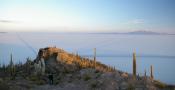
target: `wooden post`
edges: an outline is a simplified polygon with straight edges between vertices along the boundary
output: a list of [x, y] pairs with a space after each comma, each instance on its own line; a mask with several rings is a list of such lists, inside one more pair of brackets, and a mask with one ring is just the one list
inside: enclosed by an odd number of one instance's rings
[[153, 66], [151, 64], [150, 70], [151, 68], [151, 74], [150, 72], [151, 75], [150, 76], [152, 81], [154, 79], [153, 72]]
[[136, 77], [136, 53], [134, 51], [133, 56], [133, 78], [135, 81]]
[[94, 48], [94, 68], [96, 68], [96, 48]]

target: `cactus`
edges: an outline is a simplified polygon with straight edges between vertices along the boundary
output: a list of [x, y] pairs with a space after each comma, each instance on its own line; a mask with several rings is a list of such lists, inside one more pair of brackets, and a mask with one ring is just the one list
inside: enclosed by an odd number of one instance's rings
[[94, 68], [96, 68], [96, 48], [94, 48]]
[[30, 58], [28, 57], [25, 65], [26, 71], [28, 74], [31, 74], [31, 62], [32, 62]]
[[146, 77], [146, 70], [145, 68], [144, 76]]
[[3, 66], [2, 67], [5, 74], [6, 71], [6, 66], [3, 62]]
[[134, 51], [133, 56], [133, 79], [136, 79], [136, 53]]
[[9, 62], [10, 68], [10, 74], [12, 77], [13, 73], [13, 57], [11, 53], [10, 58], [10, 64]]
[[150, 67], [151, 71], [150, 75], [151, 74], [150, 76], [152, 80], [154, 79], [153, 72], [153, 66], [151, 65]]
[[10, 58], [9, 68], [10, 70], [10, 75], [14, 77], [12, 78], [15, 79], [15, 66], [13, 62], [13, 57], [11, 53]]
[[41, 58], [41, 72], [43, 76], [45, 73], [45, 63], [44, 58]]

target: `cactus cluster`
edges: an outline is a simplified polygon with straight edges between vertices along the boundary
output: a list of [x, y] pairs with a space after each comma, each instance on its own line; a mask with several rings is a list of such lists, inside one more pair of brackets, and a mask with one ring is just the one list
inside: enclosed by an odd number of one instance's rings
[[10, 79], [16, 79], [17, 74], [18, 75], [22, 75], [25, 79], [26, 75], [30, 75], [32, 72], [32, 65], [33, 67], [32, 62], [30, 58], [27, 58], [25, 63], [23, 63], [19, 61], [19, 63], [14, 63], [13, 54], [10, 54], [10, 60], [8, 64], [6, 64], [0, 65], [0, 70], [2, 77], [10, 77]]
[[[136, 68], [137, 70], [136, 57], [136, 53], [134, 51], [133, 56], [133, 79], [135, 80], [136, 79], [136, 75], [137, 71]], [[151, 64], [150, 69], [150, 79], [153, 80], [154, 80], [153, 71], [153, 66]], [[147, 77], [146, 73], [146, 69], [144, 72], [145, 79]]]

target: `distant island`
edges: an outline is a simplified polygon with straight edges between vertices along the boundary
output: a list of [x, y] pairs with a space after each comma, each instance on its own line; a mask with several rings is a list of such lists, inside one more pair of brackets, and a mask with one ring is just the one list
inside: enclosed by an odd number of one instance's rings
[[158, 32], [146, 31], [132, 31], [134, 32], [122, 33], [125, 34], [138, 34], [151, 35], [175, 35], [175, 34], [163, 33]]
[[165, 33], [156, 32], [150, 31], [139, 30], [139, 31], [125, 32], [107, 32], [97, 33], [99, 32], [95, 33], [89, 33], [92, 34], [117, 34], [130, 35], [175, 35], [175, 34]]
[[1, 33], [8, 33], [6, 32], [0, 32]]

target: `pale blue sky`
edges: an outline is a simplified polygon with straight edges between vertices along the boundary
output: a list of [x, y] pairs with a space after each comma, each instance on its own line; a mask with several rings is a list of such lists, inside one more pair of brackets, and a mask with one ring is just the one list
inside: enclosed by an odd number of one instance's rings
[[119, 32], [128, 31], [143, 30], [163, 32], [175, 33], [175, 0], [0, 0], [0, 30], [14, 31], [42, 30], [49, 31], [88, 31], [86, 32], [95, 31], [113, 31]]

